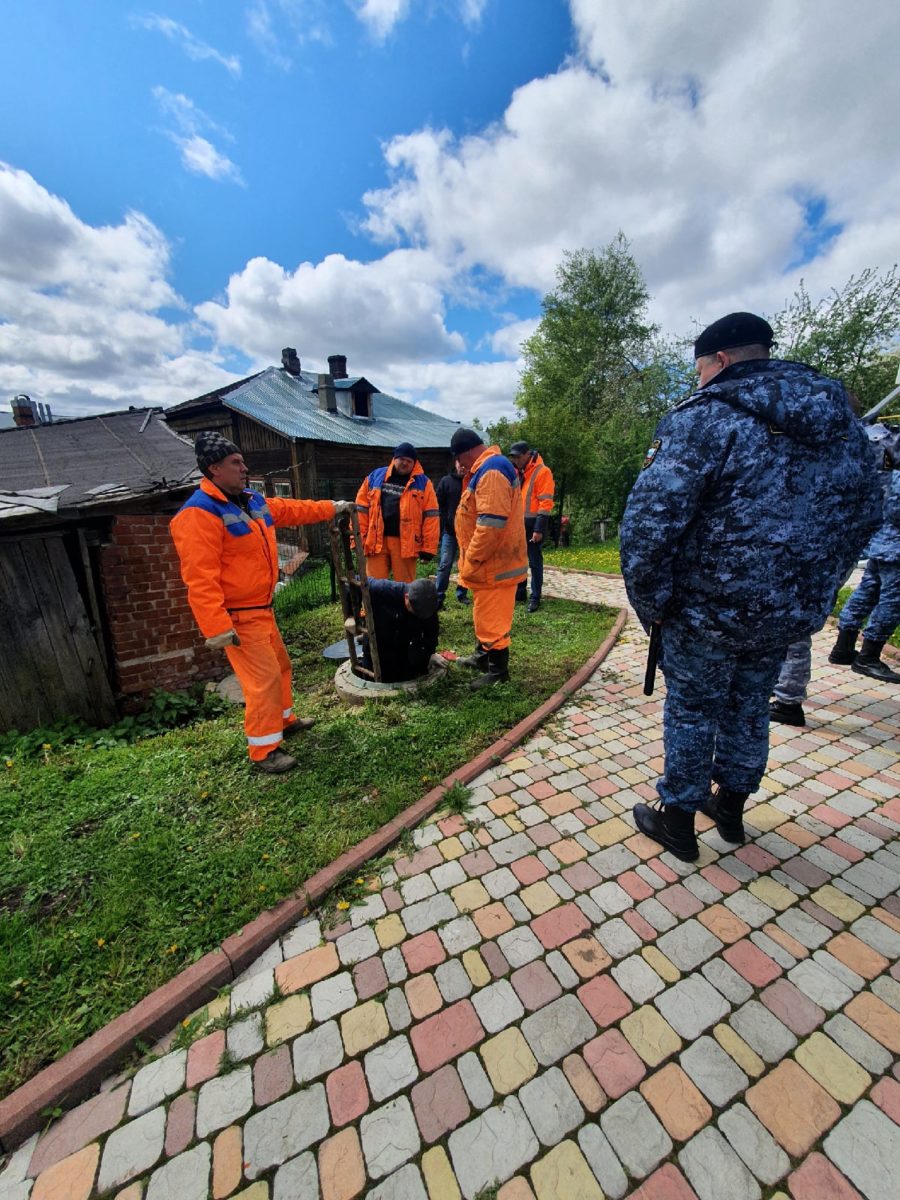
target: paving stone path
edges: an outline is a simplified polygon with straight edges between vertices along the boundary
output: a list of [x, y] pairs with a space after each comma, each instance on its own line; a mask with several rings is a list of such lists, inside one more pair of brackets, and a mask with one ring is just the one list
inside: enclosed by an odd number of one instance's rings
[[[900, 780], [897, 691], [826, 663], [830, 633], [817, 637], [808, 728], [773, 727], [769, 774], [747, 817], [753, 839], [743, 848], [726, 845], [705, 822], [700, 863], [686, 867], [635, 832], [629, 809], [649, 797], [662, 763], [659, 699], [641, 695], [645, 639], [634, 621], [591, 681], [530, 741], [475, 782], [466, 815], [438, 815], [415, 832], [412, 847], [382, 871], [367, 899], [330, 928], [313, 913], [266, 953], [206, 1014], [215, 1025], [185, 1050], [169, 1041], [127, 1080], [116, 1080], [12, 1155], [0, 1177], [0, 1200], [81, 1200], [107, 1194], [122, 1200], [347, 1200], [363, 1194], [380, 1200], [619, 1200], [894, 1199], [900, 1186]], [[548, 592], [588, 601], [623, 602], [617, 581], [548, 571]]]

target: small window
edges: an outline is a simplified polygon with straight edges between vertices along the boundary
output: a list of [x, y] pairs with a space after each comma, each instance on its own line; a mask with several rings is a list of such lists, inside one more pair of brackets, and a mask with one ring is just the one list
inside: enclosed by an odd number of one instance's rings
[[265, 495], [265, 481], [261, 478], [250, 478], [248, 481], [248, 485], [249, 489]]
[[273, 483], [273, 492], [275, 496], [285, 498], [293, 498], [293, 493], [291, 485], [288, 480], [280, 479], [276, 479]]
[[370, 418], [370, 393], [353, 393], [353, 415], [357, 417], [366, 418]]

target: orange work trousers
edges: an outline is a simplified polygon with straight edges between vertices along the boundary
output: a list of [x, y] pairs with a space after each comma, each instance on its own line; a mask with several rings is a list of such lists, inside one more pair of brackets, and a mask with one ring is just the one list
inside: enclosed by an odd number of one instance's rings
[[225, 647], [226, 655], [241, 684], [245, 701], [245, 728], [251, 761], [261, 761], [283, 741], [283, 729], [293, 718], [291, 663], [271, 609], [239, 611], [230, 613], [241, 644]]
[[473, 596], [473, 620], [476, 639], [485, 650], [499, 650], [509, 647], [511, 640], [510, 636], [515, 606], [516, 583], [511, 586], [483, 587], [472, 588]]
[[384, 537], [382, 553], [366, 556], [368, 577], [387, 580], [392, 574], [395, 581], [410, 582], [415, 581], [417, 569], [417, 557], [405, 558], [401, 556], [401, 543], [399, 537]]

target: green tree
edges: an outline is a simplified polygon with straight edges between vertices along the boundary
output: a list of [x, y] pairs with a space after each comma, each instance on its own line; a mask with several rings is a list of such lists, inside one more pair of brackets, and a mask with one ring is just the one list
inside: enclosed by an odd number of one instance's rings
[[828, 375], [841, 379], [859, 398], [862, 411], [871, 408], [894, 387], [898, 368], [897, 341], [900, 334], [900, 274], [896, 265], [882, 273], [870, 267], [817, 302], [812, 301], [802, 280], [792, 300], [771, 320], [778, 344], [778, 357], [803, 361]]

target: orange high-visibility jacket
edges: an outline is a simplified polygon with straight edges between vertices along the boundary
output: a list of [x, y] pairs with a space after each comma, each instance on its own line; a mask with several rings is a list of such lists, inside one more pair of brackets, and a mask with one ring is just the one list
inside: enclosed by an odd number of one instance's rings
[[545, 532], [553, 509], [555, 486], [552, 472], [538, 453], [534, 452], [531, 459], [522, 472], [523, 507], [525, 520], [535, 522], [535, 531], [541, 533]]
[[[400, 544], [402, 558], [412, 558], [421, 552], [436, 554], [439, 536], [439, 511], [435, 489], [417, 460], [400, 501]], [[384, 528], [381, 499], [384, 482], [393, 474], [393, 460], [388, 466], [375, 469], [364, 480], [357, 493], [356, 506], [365, 555], [381, 554], [384, 547]]]
[[459, 576], [461, 587], [482, 588], [515, 586], [526, 578], [527, 556], [521, 489], [517, 470], [495, 445], [485, 448], [463, 480], [462, 494], [455, 521], [455, 531], [459, 546]]
[[188, 600], [204, 639], [228, 631], [234, 624], [228, 610], [265, 608], [271, 604], [279, 572], [275, 527], [310, 524], [334, 517], [334, 503], [330, 500], [315, 501], [268, 498], [247, 489], [249, 513], [232, 501], [206, 477], [169, 524], [180, 560], [181, 574], [188, 590]]

